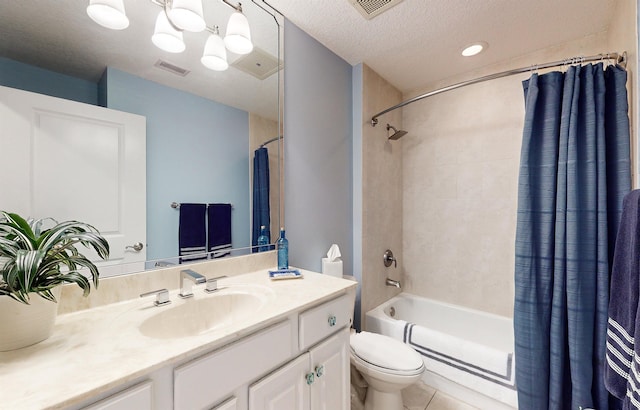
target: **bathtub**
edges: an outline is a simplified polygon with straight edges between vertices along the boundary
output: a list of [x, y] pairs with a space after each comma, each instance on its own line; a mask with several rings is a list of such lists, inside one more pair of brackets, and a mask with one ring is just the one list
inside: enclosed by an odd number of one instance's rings
[[513, 327], [511, 319], [404, 293], [401, 294], [366, 313], [365, 322], [365, 330], [383, 334], [405, 342], [421, 354], [427, 370], [422, 377], [425, 383], [481, 409], [500, 410], [513, 409], [517, 407], [517, 396], [515, 386], [515, 367], [513, 351]]

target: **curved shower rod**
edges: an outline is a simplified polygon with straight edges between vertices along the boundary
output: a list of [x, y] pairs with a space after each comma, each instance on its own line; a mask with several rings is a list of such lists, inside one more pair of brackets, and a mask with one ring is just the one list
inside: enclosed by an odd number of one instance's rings
[[513, 75], [549, 68], [583, 63], [595, 61], [614, 60], [626, 69], [627, 54], [626, 51], [622, 53], [607, 53], [584, 57], [585, 56], [571, 58], [558, 61], [541, 64], [505, 71], [461, 82], [425, 93], [404, 101], [394, 106], [384, 110], [374, 115], [371, 119], [371, 124], [374, 128], [378, 123], [378, 117], [389, 112], [425, 98], [469, 85]]

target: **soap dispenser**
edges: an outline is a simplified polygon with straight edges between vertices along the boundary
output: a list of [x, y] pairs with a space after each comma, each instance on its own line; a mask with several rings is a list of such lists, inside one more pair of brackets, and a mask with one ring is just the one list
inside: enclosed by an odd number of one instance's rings
[[281, 228], [280, 232], [280, 236], [276, 244], [277, 249], [278, 269], [288, 269], [289, 265], [288, 258], [288, 241], [285, 237], [285, 229]]

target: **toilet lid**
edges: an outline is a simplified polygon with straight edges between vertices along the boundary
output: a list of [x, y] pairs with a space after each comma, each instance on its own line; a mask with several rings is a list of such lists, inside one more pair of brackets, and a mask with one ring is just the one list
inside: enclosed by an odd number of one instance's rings
[[421, 357], [415, 350], [403, 343], [390, 337], [376, 333], [366, 332], [359, 332], [361, 333], [352, 334], [350, 338], [351, 351], [361, 359], [376, 366], [397, 371], [414, 371], [423, 367], [423, 361]]

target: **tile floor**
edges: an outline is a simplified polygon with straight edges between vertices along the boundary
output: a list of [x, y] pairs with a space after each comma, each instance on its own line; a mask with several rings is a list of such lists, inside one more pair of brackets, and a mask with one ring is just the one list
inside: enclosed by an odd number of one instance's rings
[[405, 410], [477, 410], [477, 408], [460, 401], [437, 390], [419, 381], [419, 382], [403, 390], [402, 394]]

